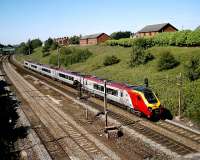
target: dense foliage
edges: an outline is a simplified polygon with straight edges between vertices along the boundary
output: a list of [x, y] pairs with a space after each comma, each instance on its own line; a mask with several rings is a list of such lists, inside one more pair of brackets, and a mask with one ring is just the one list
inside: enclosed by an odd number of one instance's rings
[[134, 46], [139, 44], [139, 45], [144, 47], [147, 48], [154, 46], [180, 46], [180, 47], [184, 46], [191, 47], [196, 46], [200, 46], [200, 30], [191, 31], [189, 30], [184, 30], [186, 31], [170, 32], [166, 32], [160, 33], [158, 34], [153, 37], [135, 38], [133, 39], [128, 38], [116, 40], [109, 40], [105, 42], [107, 45], [114, 46], [118, 46], [129, 47]]
[[34, 39], [32, 40], [31, 41], [31, 45], [33, 49], [38, 48], [38, 47], [42, 46], [42, 41], [39, 39]]
[[198, 122], [199, 124], [200, 120], [200, 91], [199, 92], [200, 88], [200, 84], [198, 83], [191, 82], [187, 88], [184, 88], [183, 92], [184, 94], [184, 107], [182, 109], [183, 112], [186, 117], [188, 117], [194, 121]]
[[130, 59], [129, 63], [130, 67], [134, 67], [142, 64], [146, 64], [146, 63], [154, 58], [154, 56], [149, 52], [144, 50], [142, 47], [138, 46], [133, 46], [132, 53], [131, 51]]
[[104, 63], [103, 61], [104, 66], [107, 66], [119, 63], [120, 61], [120, 59], [113, 55], [109, 55], [104, 58]]
[[180, 62], [176, 60], [172, 54], [168, 51], [163, 51], [165, 52], [161, 53], [161, 55], [158, 61], [158, 62], [157, 66], [159, 71], [171, 69], [177, 66], [177, 64], [178, 66]]
[[71, 65], [75, 63], [83, 62], [87, 60], [92, 54], [88, 49], [84, 49], [70, 48], [62, 47], [60, 50], [60, 51], [59, 55], [54, 54], [50, 56], [49, 63], [54, 65], [58, 65], [58, 58], [60, 59], [60, 63], [66, 66]]
[[21, 53], [27, 55], [32, 54], [32, 53], [34, 49], [39, 47], [42, 46], [42, 41], [40, 39], [36, 39], [30, 40], [30, 39], [26, 42], [22, 42], [16, 49], [16, 53]]
[[49, 55], [51, 50], [54, 50], [58, 48], [59, 47], [57, 43], [51, 38], [48, 38], [44, 43], [44, 45], [42, 49], [43, 56], [46, 57], [44, 56]]
[[110, 36], [114, 39], [117, 40], [123, 38], [130, 38], [131, 34], [131, 32], [129, 31], [121, 31], [117, 32], [113, 32]]
[[79, 36], [73, 36], [69, 38], [69, 44], [79, 44], [80, 38]]
[[196, 80], [200, 78], [200, 57], [192, 57], [185, 66], [186, 70], [186, 75], [189, 80], [192, 81]]

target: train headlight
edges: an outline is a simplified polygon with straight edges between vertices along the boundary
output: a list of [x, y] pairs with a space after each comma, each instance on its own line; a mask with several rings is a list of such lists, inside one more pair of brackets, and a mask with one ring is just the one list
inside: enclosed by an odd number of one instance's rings
[[148, 109], [151, 113], [152, 112], [152, 108], [150, 107], [148, 107]]

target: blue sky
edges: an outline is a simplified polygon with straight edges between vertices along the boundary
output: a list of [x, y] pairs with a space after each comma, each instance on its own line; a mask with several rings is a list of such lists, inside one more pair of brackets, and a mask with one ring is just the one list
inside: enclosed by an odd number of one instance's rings
[[200, 1], [198, 0], [124, 0], [0, 0], [0, 43], [7, 44], [16, 44], [29, 39], [38, 38], [45, 40], [49, 37], [69, 36], [83, 34], [81, 35], [103, 32], [110, 34], [112, 32], [121, 30], [123, 31], [130, 30], [134, 33], [146, 25], [169, 22], [179, 29], [195, 29], [200, 23]]

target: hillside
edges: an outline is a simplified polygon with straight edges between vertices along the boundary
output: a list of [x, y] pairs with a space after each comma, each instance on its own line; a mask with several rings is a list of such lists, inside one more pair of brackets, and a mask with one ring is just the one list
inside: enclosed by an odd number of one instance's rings
[[[69, 66], [66, 68], [75, 71], [79, 71], [84, 73], [91, 74], [108, 79], [127, 83], [132, 84], [143, 84], [144, 78], [148, 78], [150, 86], [159, 97], [163, 105], [170, 109], [175, 116], [178, 112], [178, 93], [179, 89], [177, 85], [177, 77], [181, 72], [184, 76], [184, 66], [187, 62], [192, 56], [200, 56], [200, 48], [173, 47], [153, 47], [147, 50], [154, 55], [155, 59], [147, 63], [147, 64], [132, 68], [129, 67], [128, 64], [129, 59], [132, 48], [125, 48], [117, 46], [114, 47], [110, 46], [93, 46], [81, 47], [77, 46], [77, 48], [88, 48], [93, 54], [86, 62], [78, 63]], [[191, 118], [195, 120], [199, 120], [200, 110], [199, 106], [200, 100], [197, 98], [200, 97], [200, 80], [189, 82], [183, 75], [183, 98], [182, 96], [183, 104], [182, 111], [186, 116]], [[168, 50], [180, 61], [180, 65], [176, 68], [161, 72], [157, 70], [157, 65], [158, 59], [164, 50]], [[48, 64], [50, 56], [42, 57], [41, 48], [37, 48], [33, 54], [28, 56], [21, 55], [17, 55], [17, 59], [20, 61], [23, 61], [23, 59], [27, 59], [37, 61], [43, 63]], [[105, 67], [103, 64], [104, 57], [111, 54], [116, 56], [120, 59], [119, 63], [114, 65]], [[55, 50], [50, 54], [57, 54]]]

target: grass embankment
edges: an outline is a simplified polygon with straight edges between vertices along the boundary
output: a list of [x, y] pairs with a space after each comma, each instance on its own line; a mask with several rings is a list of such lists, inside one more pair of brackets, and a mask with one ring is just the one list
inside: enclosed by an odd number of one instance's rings
[[[94, 54], [88, 59], [82, 63], [78, 63], [68, 66], [67, 69], [83, 72], [88, 74], [92, 74], [100, 77], [112, 80], [119, 81], [131, 84], [143, 84], [144, 78], [148, 78], [149, 80], [150, 87], [158, 94], [161, 101], [165, 106], [171, 110], [175, 116], [178, 112], [178, 93], [179, 89], [177, 84], [177, 77], [181, 71], [183, 75], [183, 103], [182, 112], [189, 117], [196, 120], [200, 113], [200, 104], [198, 105], [199, 101], [195, 103], [193, 102], [200, 97], [200, 80], [193, 82], [189, 82], [184, 76], [184, 66], [187, 62], [192, 56], [200, 56], [200, 48], [168, 47], [155, 47], [147, 49], [154, 55], [155, 59], [147, 63], [147, 64], [132, 68], [129, 67], [129, 62], [130, 54], [133, 48], [126, 48], [115, 46], [93, 46], [81, 47], [77, 46], [77, 48], [87, 48]], [[163, 50], [168, 50], [173, 54], [176, 59], [180, 61], [180, 65], [173, 69], [168, 70], [164, 71], [158, 71], [157, 67], [157, 63], [160, 56]], [[48, 64], [50, 56], [42, 57], [41, 48], [37, 48], [32, 55], [26, 56], [22, 55], [18, 55], [17, 58], [20, 62], [24, 59], [28, 59], [36, 61], [43, 63]], [[120, 59], [120, 63], [105, 67], [103, 64], [104, 57], [108, 55], [115, 55]], [[56, 51], [52, 51], [54, 52], [50, 54], [56, 54]], [[194, 93], [192, 98], [190, 92]]]

